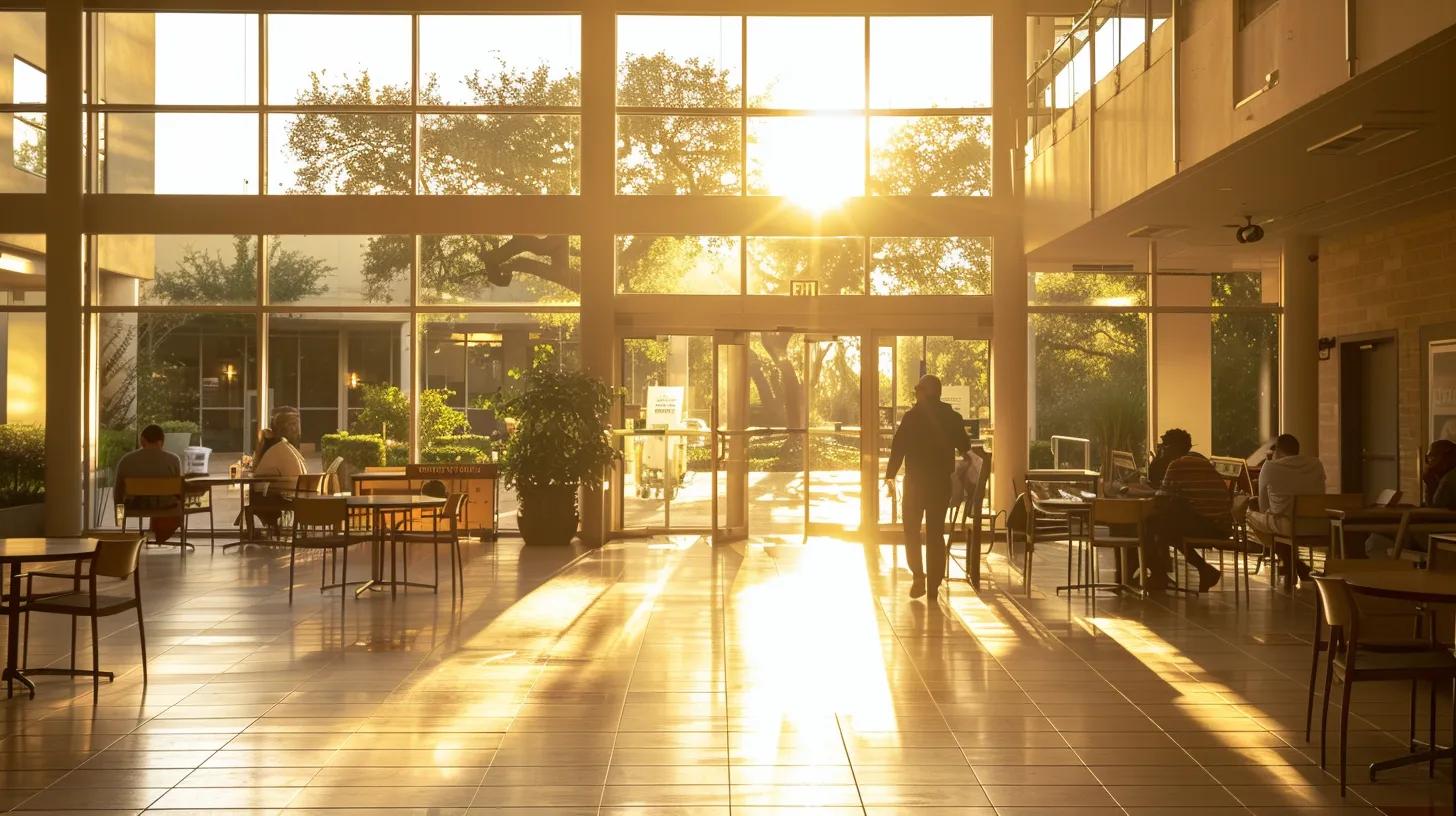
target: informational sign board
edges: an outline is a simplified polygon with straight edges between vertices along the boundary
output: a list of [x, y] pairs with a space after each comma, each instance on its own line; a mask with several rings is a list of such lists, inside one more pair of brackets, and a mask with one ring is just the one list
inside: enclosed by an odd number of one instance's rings
[[947, 385], [942, 387], [941, 399], [959, 414], [963, 420], [969, 420], [974, 418], [971, 403], [971, 390], [969, 385]]
[[1429, 343], [1428, 350], [1428, 389], [1429, 401], [1427, 409], [1429, 425], [1429, 442], [1445, 438], [1456, 442], [1456, 342]]
[[647, 390], [646, 428], [670, 428], [680, 426], [683, 420], [685, 400], [685, 386], [649, 386]]

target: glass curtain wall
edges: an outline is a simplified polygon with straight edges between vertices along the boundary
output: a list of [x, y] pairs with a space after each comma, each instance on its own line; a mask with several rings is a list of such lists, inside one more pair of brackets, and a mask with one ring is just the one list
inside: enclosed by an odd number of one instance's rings
[[1201, 272], [1189, 270], [1162, 270], [1155, 276], [1129, 271], [1033, 271], [1030, 282], [1033, 435], [1030, 467], [1054, 467], [1052, 436], [1089, 440], [1094, 468], [1102, 464], [1112, 451], [1127, 451], [1145, 466], [1153, 439], [1171, 426], [1189, 430], [1200, 454], [1245, 458], [1278, 431], [1278, 274], [1266, 271]]

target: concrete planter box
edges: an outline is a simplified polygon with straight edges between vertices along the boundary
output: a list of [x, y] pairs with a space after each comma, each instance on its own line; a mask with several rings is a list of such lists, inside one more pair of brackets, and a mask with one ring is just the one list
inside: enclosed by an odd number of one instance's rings
[[40, 537], [44, 535], [44, 503], [36, 503], [0, 509], [0, 538], [11, 537]]

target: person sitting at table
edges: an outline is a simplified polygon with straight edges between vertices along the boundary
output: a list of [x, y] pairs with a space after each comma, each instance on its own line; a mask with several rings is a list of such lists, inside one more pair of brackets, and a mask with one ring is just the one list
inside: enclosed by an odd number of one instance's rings
[[1426, 466], [1422, 472], [1423, 506], [1456, 510], [1456, 442], [1444, 438], [1435, 440], [1431, 445], [1425, 457]]
[[[1196, 550], [1187, 546], [1184, 540], [1189, 537], [1212, 538], [1227, 536], [1230, 530], [1232, 498], [1223, 479], [1207, 458], [1193, 451], [1191, 435], [1185, 430], [1175, 427], [1162, 434], [1158, 456], [1167, 460], [1158, 476], [1156, 506], [1149, 520], [1151, 542], [1143, 557], [1152, 571], [1147, 587], [1154, 590], [1168, 587], [1169, 550], [1175, 548], [1182, 552], [1187, 562], [1198, 570], [1200, 578], [1199, 592], [1210, 590], [1221, 578], [1221, 571], [1206, 562]], [[1150, 463], [1149, 474], [1152, 482], [1153, 469]]]
[[269, 481], [256, 486], [251, 496], [249, 511], [277, 535], [279, 518], [293, 498], [298, 478], [306, 472], [306, 465], [300, 453], [286, 437], [270, 428], [260, 430], [258, 444], [253, 457], [254, 464], [253, 473], [254, 477], [267, 477]]
[[[125, 491], [127, 478], [181, 477], [182, 473], [181, 461], [176, 455], [164, 449], [165, 433], [160, 426], [153, 424], [147, 426], [141, 431], [138, 448], [122, 456], [115, 468], [114, 502], [124, 506], [128, 512], [152, 512], [177, 507], [177, 500], [162, 496], [127, 497]], [[156, 515], [150, 516], [150, 528], [158, 544], [165, 543], [181, 524], [181, 512], [177, 516]]]
[[[1275, 550], [1276, 556], [1287, 569], [1293, 556], [1287, 543], [1275, 548], [1274, 539], [1276, 535], [1289, 536], [1296, 532], [1291, 526], [1295, 497], [1301, 495], [1321, 495], [1326, 492], [1327, 480], [1322, 462], [1316, 457], [1301, 454], [1299, 440], [1291, 434], [1281, 434], [1276, 438], [1272, 457], [1261, 466], [1258, 484], [1258, 510], [1250, 510], [1246, 517], [1247, 529], [1267, 548]], [[1297, 531], [1301, 535], [1319, 534], [1326, 526], [1325, 522], [1309, 520], [1304, 522], [1305, 528]], [[1309, 580], [1310, 567], [1302, 561], [1295, 561], [1294, 568], [1301, 582]]]

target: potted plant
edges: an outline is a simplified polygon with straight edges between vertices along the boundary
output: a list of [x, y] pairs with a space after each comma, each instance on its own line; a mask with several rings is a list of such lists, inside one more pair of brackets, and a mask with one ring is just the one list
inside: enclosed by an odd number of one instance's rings
[[538, 360], [520, 378], [522, 388], [509, 395], [497, 395], [487, 402], [500, 418], [514, 422], [514, 429], [503, 447], [501, 471], [505, 485], [516, 490], [519, 502], [518, 523], [525, 544], [569, 544], [579, 523], [577, 503], [578, 491], [585, 484], [599, 483], [618, 454], [610, 439], [610, 411], [614, 397], [613, 390], [596, 378], [559, 367], [550, 357]]

